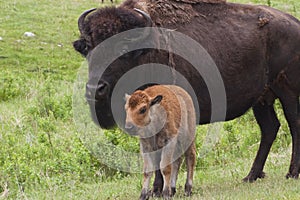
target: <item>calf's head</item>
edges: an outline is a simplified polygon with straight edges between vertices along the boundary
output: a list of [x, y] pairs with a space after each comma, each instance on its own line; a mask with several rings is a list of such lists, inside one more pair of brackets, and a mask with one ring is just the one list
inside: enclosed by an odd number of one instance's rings
[[128, 133], [134, 135], [138, 134], [138, 130], [142, 129], [150, 124], [153, 117], [153, 115], [157, 114], [159, 113], [152, 113], [155, 112], [152, 108], [156, 105], [159, 104], [162, 100], [162, 95], [158, 95], [153, 98], [149, 97], [144, 91], [139, 90], [134, 93], [131, 96], [126, 94], [125, 96], [126, 104], [125, 103], [126, 119], [125, 128]]
[[137, 65], [137, 58], [147, 50], [143, 50], [127, 51], [130, 49], [130, 45], [136, 45], [145, 40], [150, 33], [146, 31], [143, 31], [122, 40], [115, 44], [111, 44], [107, 48], [107, 52], [103, 52], [109, 54], [113, 51], [118, 51], [120, 56], [115, 60], [105, 69], [101, 60], [95, 65], [89, 64], [92, 62], [89, 58], [94, 56], [89, 56], [96, 47], [105, 40], [119, 33], [132, 29], [153, 26], [150, 17], [143, 11], [136, 9], [128, 9], [120, 7], [105, 7], [107, 8], [95, 9], [91, 9], [83, 13], [78, 20], [78, 26], [80, 33], [80, 38], [73, 43], [74, 49], [83, 55], [83, 56], [88, 58], [89, 65], [89, 79], [86, 85], [86, 97], [92, 112], [92, 116], [95, 122], [103, 128], [112, 128], [115, 124], [111, 109], [111, 98], [112, 92], [117, 82], [122, 76], [125, 73]]

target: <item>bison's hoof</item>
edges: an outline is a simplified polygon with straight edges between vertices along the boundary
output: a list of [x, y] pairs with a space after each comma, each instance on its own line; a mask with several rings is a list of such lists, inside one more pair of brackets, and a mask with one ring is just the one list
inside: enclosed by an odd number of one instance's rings
[[176, 193], [176, 188], [173, 188], [172, 186], [171, 191], [171, 196], [173, 197]]
[[189, 197], [190, 196], [192, 195], [192, 186], [190, 185], [185, 185], [185, 196]]
[[161, 197], [162, 193], [162, 192], [161, 188], [155, 187], [153, 188], [153, 192], [152, 192], [154, 197]]
[[293, 173], [289, 172], [286, 176], [287, 179], [291, 178], [294, 179], [298, 179], [299, 177], [299, 173]]
[[259, 178], [265, 178], [266, 174], [263, 172], [256, 173], [252, 172], [250, 172], [248, 176], [243, 179], [244, 182], [248, 182], [250, 183], [254, 182]]

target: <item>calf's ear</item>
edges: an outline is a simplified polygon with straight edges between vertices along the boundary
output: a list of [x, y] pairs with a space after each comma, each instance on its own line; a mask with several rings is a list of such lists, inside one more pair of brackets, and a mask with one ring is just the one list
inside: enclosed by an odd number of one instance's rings
[[124, 100], [127, 102], [131, 96], [126, 93], [124, 97]]
[[161, 101], [163, 97], [161, 96], [163, 95], [158, 95], [153, 99], [151, 101], [150, 106], [152, 106], [156, 104], [159, 104]]

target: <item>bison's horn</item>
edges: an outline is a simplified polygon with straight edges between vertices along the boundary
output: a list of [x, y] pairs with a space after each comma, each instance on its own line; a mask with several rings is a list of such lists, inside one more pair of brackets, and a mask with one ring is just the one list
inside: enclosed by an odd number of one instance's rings
[[146, 27], [151, 27], [152, 23], [151, 17], [145, 12], [139, 9], [135, 8], [134, 9], [134, 10], [142, 15], [147, 21]]
[[[145, 12], [139, 9], [135, 8], [134, 7], [134, 11], [135, 11], [142, 15], [147, 21], [147, 22], [145, 26], [146, 27], [151, 27], [152, 25], [152, 21], [150, 16]], [[142, 40], [146, 38], [150, 35], [151, 31], [147, 29], [146, 28], [146, 32], [145, 30], [144, 32], [140, 37], [132, 39], [129, 39], [131, 42], [138, 41]]]
[[81, 34], [83, 34], [83, 31], [84, 21], [87, 15], [92, 12], [96, 10], [96, 8], [91, 8], [93, 9], [90, 9], [82, 13], [78, 20], [78, 28]]

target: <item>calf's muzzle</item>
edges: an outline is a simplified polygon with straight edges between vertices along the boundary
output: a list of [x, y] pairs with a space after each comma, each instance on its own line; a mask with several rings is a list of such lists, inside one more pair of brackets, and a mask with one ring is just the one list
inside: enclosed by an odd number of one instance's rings
[[128, 134], [133, 135], [131, 136], [137, 135], [137, 127], [131, 122], [126, 122], [125, 125], [125, 130]]

